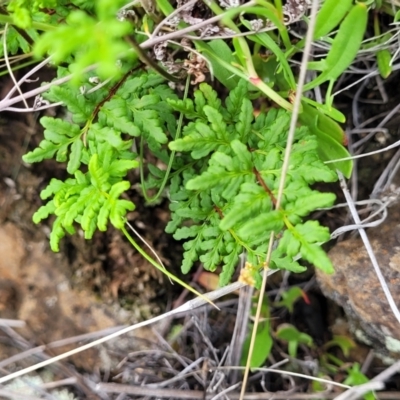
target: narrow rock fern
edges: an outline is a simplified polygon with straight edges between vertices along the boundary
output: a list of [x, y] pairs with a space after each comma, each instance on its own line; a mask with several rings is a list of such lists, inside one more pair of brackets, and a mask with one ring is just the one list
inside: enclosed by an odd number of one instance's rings
[[[33, 218], [36, 223], [52, 214], [56, 215], [50, 240], [53, 251], [58, 251], [60, 241], [66, 232], [73, 234], [77, 225], [81, 226], [88, 240], [97, 229], [105, 231], [109, 222], [117, 228], [123, 227], [127, 212], [135, 208], [126, 193], [133, 184], [126, 179], [127, 172], [137, 167], [146, 168], [146, 188], [158, 189], [167, 182], [164, 194], [170, 200], [171, 218], [166, 229], [175, 239], [184, 241], [183, 272], [187, 273], [198, 259], [210, 271], [221, 269], [220, 284], [227, 284], [231, 278], [241, 254], [246, 251], [248, 262], [256, 268], [263, 265], [271, 231], [275, 232], [277, 239], [270, 267], [298, 272], [306, 269], [298, 261], [298, 256], [328, 272], [332, 270], [332, 265], [319, 244], [329, 239], [328, 229], [311, 220], [304, 222], [304, 217], [317, 208], [331, 206], [335, 199], [334, 194], [317, 192], [309, 187], [316, 182], [331, 182], [336, 180], [336, 174], [319, 159], [316, 138], [304, 127], [297, 127], [281, 208], [275, 207], [291, 114], [283, 110], [272, 109], [255, 113], [245, 82], [241, 82], [223, 102], [208, 84], [201, 84], [192, 96], [183, 100], [156, 75], [141, 71], [136, 71], [91, 93], [89, 89], [79, 91], [71, 86], [54, 87], [44, 96], [51, 101], [62, 101], [69, 111], [65, 119], [43, 117], [44, 138], [38, 147], [24, 157], [25, 162], [36, 162], [51, 158], [67, 163], [67, 171], [71, 176], [64, 181], [53, 179], [40, 196], [49, 201], [35, 213]], [[178, 120], [181, 116], [183, 123], [182, 135], [178, 138]], [[162, 165], [172, 165], [168, 174]], [[140, 157], [134, 149], [140, 148]], [[153, 166], [149, 159], [156, 160]]]

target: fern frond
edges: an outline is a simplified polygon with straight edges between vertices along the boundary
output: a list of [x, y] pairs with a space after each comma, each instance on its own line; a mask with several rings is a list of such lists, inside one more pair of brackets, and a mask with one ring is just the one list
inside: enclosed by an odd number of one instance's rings
[[111, 182], [125, 169], [137, 165], [136, 161], [114, 166], [112, 162], [108, 168], [117, 172], [113, 176], [100, 165], [98, 153], [91, 156], [89, 164], [89, 171], [85, 174], [79, 171], [75, 172], [75, 179], [70, 178], [65, 181], [52, 180], [48, 188], [43, 191], [41, 196], [47, 198], [54, 194], [53, 199], [39, 209], [34, 216], [34, 221], [38, 222], [53, 213], [58, 217], [53, 224], [51, 239], [50, 243], [53, 251], [59, 251], [59, 242], [66, 232], [74, 232], [74, 223], [79, 223], [83, 229], [86, 240], [92, 238], [97, 227], [100, 231], [105, 231], [109, 220], [116, 228], [121, 228], [127, 212], [133, 210], [135, 206], [131, 201], [120, 199], [120, 196], [130, 188], [130, 183], [126, 181]]
[[[175, 176], [171, 189], [171, 203], [172, 219], [166, 230], [174, 232], [177, 239], [189, 239], [184, 245], [185, 252], [182, 270], [186, 273], [195, 261], [200, 260], [208, 270], [214, 270], [219, 265], [222, 269], [219, 283], [227, 283], [232, 275], [240, 253], [245, 250], [254, 265], [262, 265], [271, 231], [283, 236], [273, 254], [273, 267], [299, 272], [305, 269], [295, 260], [299, 254], [305, 259], [326, 270], [330, 267], [312, 236], [306, 236], [301, 219], [317, 208], [330, 206], [336, 196], [311, 190], [309, 185], [317, 181], [333, 181], [337, 179], [318, 157], [316, 138], [303, 128], [297, 129], [281, 210], [274, 210], [274, 204], [279, 185], [290, 119], [290, 114], [285, 111], [273, 109], [266, 114], [262, 113], [254, 120], [251, 103], [246, 96], [245, 84], [240, 83], [227, 99], [225, 108], [217, 101], [211, 89], [204, 83], [196, 93], [194, 102], [170, 102], [172, 107], [188, 114], [188, 119], [194, 120], [185, 128], [183, 138], [169, 143], [171, 149], [190, 153], [192, 158], [198, 161], [199, 169], [192, 168], [185, 171], [185, 177], [181, 180]], [[328, 237], [314, 226], [315, 235], [322, 239]], [[200, 206], [200, 197], [210, 200], [204, 208]], [[191, 227], [178, 228], [186, 220], [191, 220]]]

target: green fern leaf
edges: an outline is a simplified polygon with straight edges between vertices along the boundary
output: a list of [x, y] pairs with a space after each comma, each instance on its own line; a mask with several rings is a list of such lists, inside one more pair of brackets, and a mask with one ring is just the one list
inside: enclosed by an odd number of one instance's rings
[[115, 129], [108, 127], [109, 126], [104, 127], [99, 123], [95, 123], [90, 126], [88, 133], [88, 139], [94, 142], [101, 141], [106, 142], [113, 147], [118, 150], [122, 150], [130, 146], [132, 142], [130, 141], [126, 141], [122, 140], [121, 136], [121, 132]]
[[177, 229], [175, 235], [174, 233], [174, 237], [177, 241], [178, 240], [186, 239], [190, 237], [194, 237], [198, 235], [202, 229], [203, 228], [199, 225], [194, 225], [190, 227], [184, 227]]
[[97, 154], [93, 154], [90, 161], [88, 166], [92, 184], [96, 189], [100, 191], [107, 192], [110, 188], [109, 178], [109, 174], [100, 166], [99, 162], [99, 158]]
[[[241, 79], [238, 84], [229, 94], [225, 102], [227, 112], [229, 116], [230, 121], [236, 122], [241, 120], [239, 116], [242, 110], [243, 104], [248, 98], [247, 82]], [[252, 112], [253, 110], [252, 106], [251, 108]]]
[[197, 239], [190, 240], [184, 243], [183, 246], [184, 250], [185, 250], [183, 254], [183, 260], [182, 264], [181, 269], [184, 274], [187, 274], [190, 270], [195, 262], [199, 259], [198, 250], [199, 237], [195, 238]]
[[238, 233], [242, 239], [246, 241], [250, 241], [255, 244], [262, 242], [267, 242], [272, 231], [273, 232], [280, 232], [284, 226], [283, 217], [282, 213], [276, 210], [274, 210], [257, 216], [243, 224], [238, 231]]
[[100, 125], [112, 127], [117, 131], [131, 135], [136, 137], [140, 135], [140, 129], [133, 123], [131, 114], [129, 109], [128, 109], [126, 101], [122, 99], [115, 98], [107, 102], [106, 102], [99, 113], [98, 121]]
[[69, 160], [67, 166], [67, 172], [70, 174], [74, 174], [79, 168], [81, 164], [83, 146], [83, 142], [81, 140], [77, 140], [73, 142], [71, 146], [71, 150]]
[[204, 254], [201, 255], [199, 259], [203, 264], [205, 269], [209, 271], [214, 272], [219, 265], [222, 261], [222, 256], [224, 252], [226, 245], [224, 241], [224, 233], [220, 232], [218, 236], [212, 240], [203, 240], [200, 246], [200, 248]]
[[[88, 95], [84, 95], [80, 93], [76, 89], [66, 85], [67, 86], [52, 86], [48, 92], [44, 94], [44, 98], [53, 102], [62, 102], [67, 108], [71, 114], [73, 122], [77, 124], [83, 124], [90, 119], [97, 103], [99, 103], [106, 94], [107, 93], [102, 90], [97, 91]], [[59, 68], [60, 72], [59, 76], [60, 78], [69, 73], [69, 71]]]
[[214, 153], [210, 160], [208, 170], [188, 182], [186, 186], [187, 190], [205, 190], [218, 187], [218, 190], [225, 199], [230, 199], [237, 193], [239, 188], [242, 183], [254, 179], [250, 162], [251, 160], [249, 153], [245, 146], [238, 141], [232, 142], [232, 148], [237, 157], [233, 157], [221, 152]]
[[64, 184], [65, 183], [60, 180], [53, 178], [47, 187], [41, 191], [40, 195], [41, 199], [45, 200], [63, 189]]
[[107, 170], [107, 171], [111, 177], [117, 177], [121, 178], [125, 176], [126, 176], [127, 172], [139, 166], [139, 162], [135, 160], [131, 160], [121, 159], [122, 160], [117, 160], [113, 161], [111, 165]]
[[207, 117], [209, 123], [210, 123], [216, 137], [224, 141], [229, 141], [229, 137], [227, 134], [227, 127], [225, 123], [221, 114], [216, 109], [206, 105], [206, 106], [202, 107], [204, 112]]
[[52, 142], [46, 140], [42, 140], [39, 145], [35, 150], [28, 153], [23, 156], [22, 158], [25, 162], [30, 163], [39, 162], [45, 159], [49, 159], [53, 158], [58, 149]]
[[292, 258], [298, 255], [300, 248], [301, 243], [298, 239], [293, 233], [293, 230], [286, 230], [283, 234], [281, 239], [276, 250], [276, 253], [280, 255], [287, 255]]
[[325, 242], [330, 239], [329, 229], [325, 227], [320, 226], [319, 222], [310, 220], [303, 224], [299, 224], [296, 226], [296, 230], [301, 237], [305, 240], [310, 243]]
[[139, 76], [134, 76], [133, 78], [126, 80], [118, 91], [118, 95], [127, 100], [131, 98], [132, 94], [135, 94], [145, 87], [145, 85], [148, 80], [149, 76], [146, 74], [142, 74]]
[[300, 273], [306, 271], [307, 269], [306, 267], [302, 266], [296, 261], [291, 257], [286, 256], [284, 257], [277, 257], [273, 254], [271, 259], [272, 263], [276, 268], [289, 271], [295, 273]]
[[[259, 130], [259, 136], [261, 139], [258, 144], [258, 148], [267, 150], [279, 146], [285, 148], [287, 138], [287, 134], [291, 118], [289, 113], [281, 109], [267, 113], [267, 118], [261, 117], [259, 122], [261, 126]], [[257, 123], [258, 117], [256, 120], [256, 129], [258, 128]]]
[[158, 95], [154, 94], [150, 94], [146, 95], [143, 95], [143, 96], [139, 98], [135, 98], [131, 99], [129, 103], [129, 107], [133, 110], [137, 110], [146, 109], [150, 107], [151, 106], [155, 105], [160, 102], [160, 98]]
[[162, 128], [162, 122], [159, 118], [157, 112], [153, 110], [139, 110], [133, 109], [133, 116], [135, 124], [140, 127], [141, 131], [146, 135], [147, 139], [151, 138], [157, 143], [163, 144], [168, 142], [167, 137]]
[[219, 276], [219, 285], [224, 286], [228, 284], [238, 264], [239, 257], [243, 250], [242, 246], [238, 243], [231, 242], [232, 246], [229, 248], [227, 245], [227, 255], [223, 257], [223, 263], [222, 270]]
[[227, 230], [233, 227], [243, 221], [254, 218], [262, 213], [267, 213], [271, 211], [272, 207], [272, 201], [263, 188], [254, 183], [243, 183], [240, 188], [240, 192], [233, 198], [233, 204], [228, 213], [226, 213], [219, 226], [222, 230]]
[[326, 253], [322, 249], [319, 245], [305, 242], [302, 245], [300, 250], [302, 257], [308, 261], [313, 264], [324, 272], [328, 274], [333, 274], [334, 270], [332, 263]]
[[253, 120], [253, 108], [251, 102], [247, 99], [243, 99], [237, 123], [236, 124], [236, 130], [239, 135], [240, 140], [245, 143], [247, 142], [250, 134]]
[[169, 149], [176, 151], [191, 151], [191, 156], [195, 159], [200, 159], [221, 148], [221, 146], [229, 146], [229, 141], [218, 138], [213, 130], [207, 125], [201, 122], [197, 122], [195, 125], [195, 130], [191, 131], [186, 130], [184, 137], [169, 143]]
[[124, 226], [125, 222], [125, 216], [128, 211], [132, 211], [135, 209], [135, 205], [131, 201], [125, 200], [117, 200], [112, 203], [112, 205], [110, 213], [110, 220], [113, 225], [118, 229], [120, 229]]
[[289, 213], [291, 212], [297, 215], [302, 217], [306, 216], [311, 212], [319, 208], [327, 208], [333, 205], [336, 197], [333, 193], [322, 193], [315, 191], [311, 191], [306, 197], [301, 197], [296, 200], [285, 207], [285, 211]]
[[50, 235], [50, 246], [53, 252], [59, 252], [59, 244], [62, 238], [65, 236], [66, 232], [64, 228], [62, 227], [61, 220], [60, 218], [55, 218], [57, 219], [53, 222], [52, 229]]
[[53, 201], [49, 201], [46, 205], [42, 206], [33, 214], [32, 218], [33, 222], [37, 224], [42, 220], [47, 219], [50, 215], [54, 213], [56, 209], [56, 207]]
[[197, 113], [194, 108], [194, 104], [192, 100], [190, 99], [181, 100], [171, 99], [166, 100], [173, 110], [183, 113], [187, 119], [193, 119], [200, 118], [200, 114]]
[[211, 107], [218, 111], [220, 110], [221, 106], [221, 99], [220, 101], [217, 91], [213, 90], [211, 86], [205, 83], [201, 83], [199, 86], [199, 91], [196, 91], [195, 96], [195, 101], [197, 112], [199, 112], [204, 109], [204, 107], [207, 103]]
[[[29, 163], [38, 162], [47, 159], [53, 158], [56, 153], [57, 155], [57, 160], [64, 161], [67, 159], [68, 147], [75, 141], [79, 141], [81, 133], [78, 125], [72, 124], [62, 120], [49, 117], [42, 117], [40, 121], [42, 125], [46, 128], [44, 132], [44, 139], [39, 145], [39, 147], [23, 156], [23, 160]], [[79, 150], [79, 145], [74, 151]]]
[[[72, 196], [65, 202], [56, 210], [57, 215], [63, 216], [63, 221], [62, 219], [63, 226], [72, 226], [74, 221], [82, 212], [83, 209], [85, 213], [88, 207], [100, 201], [101, 197], [97, 196], [97, 190], [94, 186], [89, 186], [81, 190], [79, 194], [77, 193]], [[81, 227], [85, 230], [87, 229], [86, 225]]]

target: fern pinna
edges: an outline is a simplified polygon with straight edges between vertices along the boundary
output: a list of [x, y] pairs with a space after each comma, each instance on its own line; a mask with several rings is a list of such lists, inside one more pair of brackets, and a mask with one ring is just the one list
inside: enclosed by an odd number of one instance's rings
[[[169, 177], [163, 168], [148, 163], [147, 187], [160, 188], [167, 179], [168, 184], [165, 194], [170, 199], [171, 219], [165, 230], [179, 240], [184, 240], [183, 272], [187, 274], [196, 261], [200, 260], [206, 269], [213, 271], [221, 267], [220, 284], [227, 284], [231, 278], [240, 255], [246, 251], [249, 263], [257, 268], [264, 260], [270, 234], [273, 230], [279, 239], [273, 254], [271, 267], [298, 272], [304, 270], [297, 260], [298, 256], [327, 271], [332, 271], [332, 265], [319, 244], [329, 239], [329, 231], [314, 221], [303, 222], [303, 218], [315, 209], [332, 205], [335, 199], [333, 194], [311, 190], [310, 185], [318, 181], [331, 182], [336, 180], [336, 174], [321, 161], [318, 155], [316, 138], [304, 127], [297, 128], [281, 209], [275, 209], [275, 197], [277, 193], [291, 114], [283, 110], [273, 109], [255, 114], [245, 81], [240, 82], [224, 101], [224, 105], [215, 91], [208, 84], [201, 84], [192, 97], [181, 100], [157, 75], [140, 71], [114, 86], [110, 84], [92, 93], [77, 90], [70, 86], [52, 88], [46, 96], [50, 101], [62, 101], [70, 112], [66, 119], [43, 117], [44, 138], [38, 147], [24, 157], [26, 162], [35, 162], [54, 157], [61, 162], [67, 162], [67, 172], [72, 176], [64, 181], [53, 179], [40, 196], [49, 201], [34, 214], [34, 221], [38, 222], [51, 214], [55, 215], [50, 241], [53, 250], [58, 251], [60, 239], [67, 233], [73, 233], [75, 224], [79, 224], [89, 240], [97, 229], [105, 230], [109, 221], [117, 228], [123, 227], [127, 212], [134, 209], [134, 204], [124, 194], [132, 185], [125, 179], [128, 172], [145, 162], [134, 150], [139, 143], [133, 142], [138, 138], [158, 160], [165, 164], [170, 162], [171, 151], [179, 155], [173, 160]], [[176, 136], [178, 114], [184, 117], [182, 137]]]

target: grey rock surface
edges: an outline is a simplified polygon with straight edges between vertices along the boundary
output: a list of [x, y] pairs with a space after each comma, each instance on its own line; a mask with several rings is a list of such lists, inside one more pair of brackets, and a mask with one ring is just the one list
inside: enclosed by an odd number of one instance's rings
[[[357, 238], [339, 243], [329, 252], [329, 256], [335, 268], [335, 273], [331, 276], [317, 270], [317, 279], [324, 294], [344, 308], [346, 314], [349, 319], [351, 329], [357, 338], [375, 348], [382, 357], [389, 359], [400, 359], [400, 326], [389, 305], [361, 239]], [[400, 204], [395, 204], [389, 210], [389, 214], [384, 223], [377, 227], [369, 229], [367, 233], [379, 265], [396, 304], [400, 309]]]

